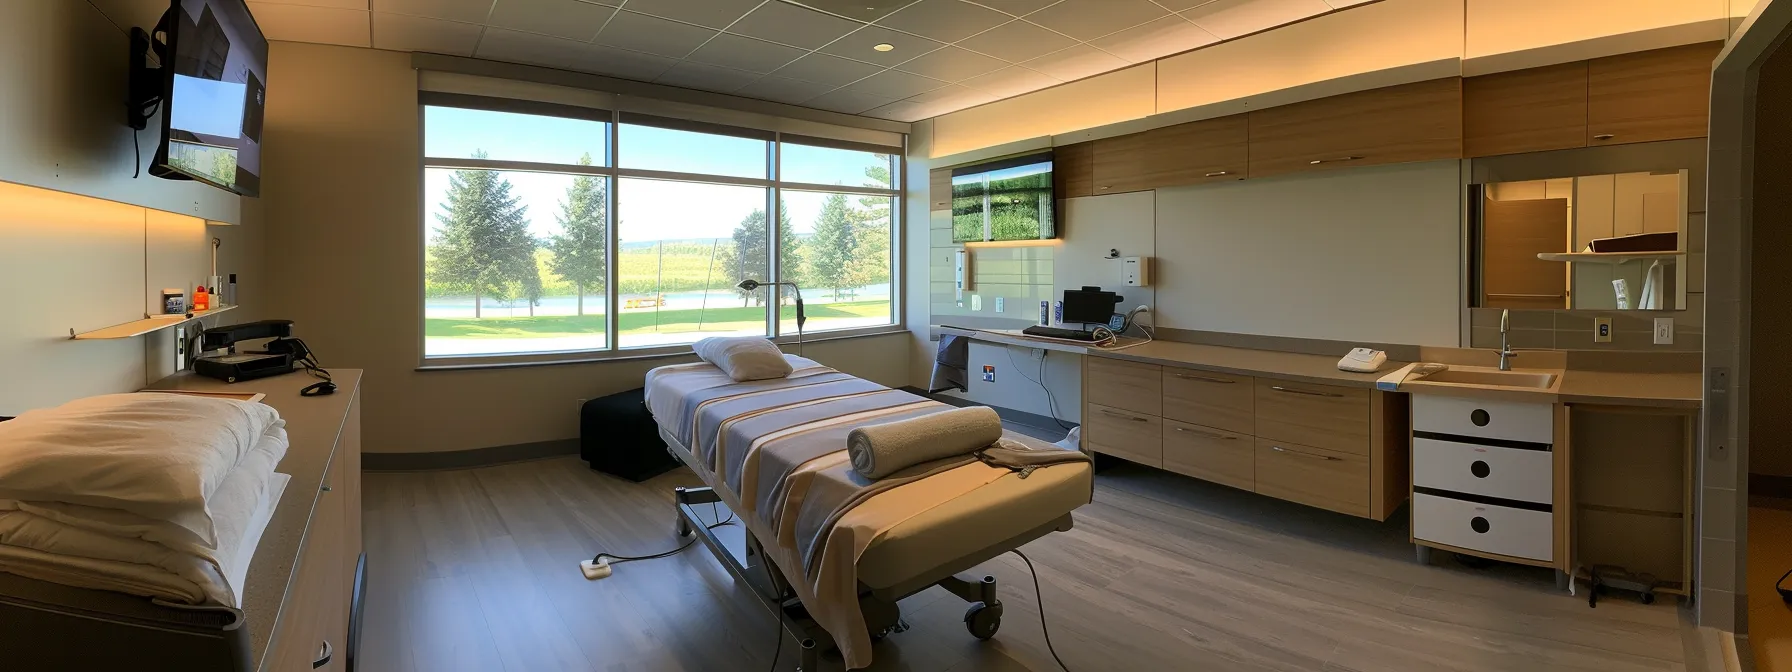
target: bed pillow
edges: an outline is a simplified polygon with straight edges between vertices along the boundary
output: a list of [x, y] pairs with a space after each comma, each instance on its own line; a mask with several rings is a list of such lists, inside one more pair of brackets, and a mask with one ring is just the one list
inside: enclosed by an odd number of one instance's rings
[[692, 346], [699, 358], [721, 369], [736, 381], [747, 381], [783, 378], [789, 375], [793, 369], [780, 350], [768, 340], [762, 337], [711, 337], [700, 340]]

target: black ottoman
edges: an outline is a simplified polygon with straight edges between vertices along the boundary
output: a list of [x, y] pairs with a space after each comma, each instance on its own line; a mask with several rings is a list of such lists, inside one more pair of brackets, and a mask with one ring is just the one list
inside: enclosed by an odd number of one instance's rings
[[658, 434], [657, 425], [644, 402], [644, 388], [636, 389], [589, 400], [582, 406], [580, 426], [581, 457], [594, 469], [637, 482], [647, 480], [681, 465], [667, 450], [665, 442]]

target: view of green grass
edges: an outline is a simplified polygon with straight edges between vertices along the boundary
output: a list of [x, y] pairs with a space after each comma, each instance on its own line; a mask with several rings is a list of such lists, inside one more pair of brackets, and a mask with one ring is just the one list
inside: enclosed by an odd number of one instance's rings
[[[431, 338], [547, 338], [602, 333], [605, 327], [605, 317], [602, 313], [578, 316], [451, 318], [426, 318], [424, 335]], [[721, 331], [747, 329], [764, 322], [764, 308], [757, 306], [662, 310], [625, 311], [619, 319], [622, 334], [634, 333], [696, 331]], [[889, 315], [889, 300], [810, 305], [806, 312], [812, 324], [831, 318], [881, 317]], [[794, 306], [784, 306], [781, 317], [794, 321]]]

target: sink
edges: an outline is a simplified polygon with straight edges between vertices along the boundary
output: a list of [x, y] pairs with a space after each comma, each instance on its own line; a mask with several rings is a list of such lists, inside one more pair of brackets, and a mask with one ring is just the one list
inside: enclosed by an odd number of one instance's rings
[[1415, 379], [1415, 382], [1446, 383], [1493, 387], [1520, 388], [1543, 390], [1549, 389], [1555, 378], [1555, 374], [1517, 371], [1503, 371], [1492, 369], [1464, 369], [1452, 368]]

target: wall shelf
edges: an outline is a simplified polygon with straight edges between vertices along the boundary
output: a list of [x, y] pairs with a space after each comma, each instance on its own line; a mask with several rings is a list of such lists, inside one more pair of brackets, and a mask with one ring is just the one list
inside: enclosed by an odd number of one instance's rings
[[1576, 253], [1541, 253], [1537, 255], [1538, 259], [1548, 261], [1618, 264], [1632, 261], [1653, 260], [1673, 260], [1685, 256], [1686, 252], [1670, 251], [1663, 252], [1643, 252], [1597, 253], [1588, 252]]
[[194, 320], [236, 309], [237, 305], [223, 305], [217, 308], [201, 311], [190, 311], [184, 315], [151, 316], [144, 319], [86, 332], [77, 333], [72, 327], [68, 332], [71, 340], [105, 340], [130, 338], [177, 326]]

